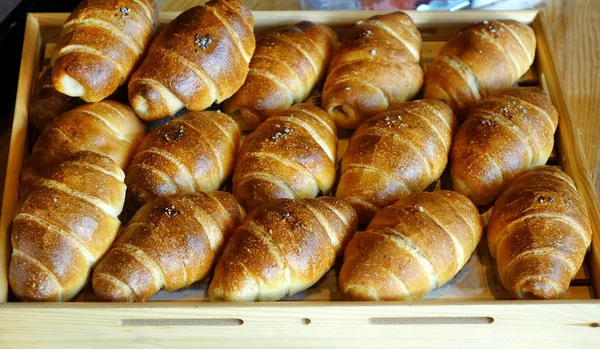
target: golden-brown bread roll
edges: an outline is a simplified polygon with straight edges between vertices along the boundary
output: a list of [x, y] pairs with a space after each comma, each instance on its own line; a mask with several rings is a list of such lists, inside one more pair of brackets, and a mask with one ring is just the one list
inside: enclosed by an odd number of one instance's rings
[[47, 126], [35, 144], [30, 155], [26, 161], [21, 173], [21, 185], [19, 190], [23, 199], [31, 189], [34, 183], [48, 169], [66, 159], [74, 153], [84, 150], [92, 151], [110, 158], [122, 169], [127, 166], [144, 136], [146, 131], [145, 125], [140, 121], [129, 107], [120, 103], [106, 100], [101, 102], [82, 105], [59, 116]]
[[97, 102], [109, 96], [121, 85], [125, 83], [142, 58], [151, 40], [158, 18], [158, 10], [154, 0], [84, 0], [69, 16], [64, 26], [52, 59], [52, 76], [55, 87], [58, 91], [73, 97], [80, 97], [88, 102]]
[[147, 301], [163, 287], [169, 292], [186, 287], [206, 277], [232, 232], [240, 223], [244, 216], [244, 212], [232, 195], [224, 192], [185, 194], [159, 198], [142, 207], [125, 227], [109, 251], [94, 270], [92, 281], [94, 292], [100, 299], [110, 301]]
[[28, 111], [28, 119], [33, 126], [40, 131], [43, 131], [47, 125], [59, 115], [64, 113], [85, 102], [79, 98], [68, 96], [56, 90], [52, 81], [52, 69], [48, 66], [42, 73], [36, 84], [36, 88], [31, 100]]
[[74, 297], [85, 285], [92, 268], [110, 247], [118, 231], [120, 224], [118, 217], [122, 210], [125, 198], [124, 172], [109, 158], [89, 151], [83, 151], [75, 154], [67, 160], [54, 167], [46, 177], [37, 182], [34, 188], [14, 218], [11, 241], [13, 250], [9, 270], [9, 281], [12, 290], [17, 297], [30, 301], [67, 301]]
[[244, 140], [239, 152], [233, 176], [233, 193], [242, 206], [251, 210], [268, 200], [278, 198], [314, 198], [321, 192], [325, 194], [329, 193], [335, 180], [335, 159], [337, 147], [336, 127], [323, 110], [308, 104], [298, 104], [266, 120]]
[[490, 203], [503, 191], [513, 178], [529, 168], [545, 164], [551, 153], [558, 121], [558, 114], [549, 97], [536, 87], [516, 88], [504, 90], [492, 95], [474, 107], [472, 112], [458, 130], [451, 152], [451, 174], [454, 190], [467, 196], [477, 205], [485, 205]]
[[344, 253], [344, 260], [339, 277], [339, 289], [346, 300], [411, 300], [420, 298], [451, 280], [466, 263], [477, 246], [482, 234], [482, 224], [476, 207], [465, 197], [455, 192], [444, 190], [440, 191], [415, 193], [377, 212], [366, 231], [356, 233], [348, 245]]
[[447, 164], [453, 135], [456, 129], [456, 120], [450, 108], [442, 102], [434, 100], [420, 100], [401, 104], [390, 110], [381, 113], [365, 121], [350, 138], [348, 147], [341, 160], [341, 177], [336, 192], [336, 197], [343, 199], [351, 204], [357, 213], [361, 224], [369, 223], [376, 211], [416, 191], [421, 191], [441, 176]]
[[254, 19], [249, 9], [244, 6], [241, 0], [213, 0], [205, 4], [188, 9], [172, 20], [153, 42], [142, 64], [129, 81], [129, 100], [136, 113], [144, 120], [155, 120], [174, 115], [183, 108], [194, 111], [204, 110], [215, 102], [219, 103], [233, 95], [243, 83], [247, 75], [250, 60], [255, 48]]
[[488, 245], [492, 256], [497, 260], [498, 272], [503, 285], [516, 299], [559, 299], [566, 293], [572, 280], [581, 266], [586, 252], [591, 242], [591, 225], [584, 202], [579, 196], [571, 178], [556, 167], [542, 166], [521, 174], [496, 201], [487, 228]]
[[240, 124], [243, 130], [253, 130], [268, 117], [284, 110], [307, 99], [324, 74], [337, 44], [337, 37], [334, 31], [329, 27], [307, 21], [303, 21], [293, 26], [282, 28], [265, 36], [257, 41], [256, 50], [250, 62], [249, 73], [242, 87], [229, 99], [224, 103], [224, 110]]
[[307, 289], [319, 280], [331, 267], [356, 229], [357, 223], [356, 214], [348, 204], [332, 197], [320, 197], [316, 199], [303, 199], [297, 200], [283, 199], [273, 200], [251, 213], [234, 232], [215, 268], [214, 275], [209, 288], [209, 296], [212, 301], [274, 301]]
[[333, 119], [338, 127], [354, 129], [369, 117], [413, 98], [418, 92], [423, 82], [423, 72], [419, 63], [422, 38], [411, 18], [403, 12], [394, 12], [388, 14], [374, 16], [365, 21], [359, 21], [353, 29], [349, 39], [342, 42], [340, 49], [334, 56], [331, 62], [323, 90], [323, 106]]
[[202, 112], [192, 112], [172, 120], [150, 132], [144, 139], [131, 164], [127, 169], [125, 182], [128, 187], [128, 198], [134, 206], [142, 206], [157, 196], [164, 196], [180, 193], [188, 193], [200, 191], [209, 192], [218, 190], [231, 173], [235, 163], [236, 152], [239, 147], [240, 131], [235, 121], [224, 113], [209, 111]]
[[445, 44], [428, 69], [425, 79], [425, 98], [432, 98], [444, 101], [453, 109], [459, 120], [463, 119], [470, 107], [480, 100], [497, 91], [511, 87], [529, 68], [534, 61], [536, 45], [536, 39], [533, 29], [528, 26], [512, 20], [501, 20], [476, 23], [462, 30]]

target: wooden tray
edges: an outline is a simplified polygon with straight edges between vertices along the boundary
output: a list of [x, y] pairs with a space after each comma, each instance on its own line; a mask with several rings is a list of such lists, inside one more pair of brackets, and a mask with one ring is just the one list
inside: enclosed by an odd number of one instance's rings
[[[369, 347], [377, 345], [420, 347], [515, 347], [534, 346], [553, 347], [598, 345], [600, 338], [600, 301], [594, 296], [600, 292], [600, 233], [600, 208], [589, 173], [585, 168], [579, 140], [576, 136], [559, 81], [543, 15], [535, 11], [510, 12], [464, 11], [456, 13], [407, 11], [422, 32], [424, 42], [422, 50], [424, 67], [436, 55], [443, 42], [460, 29], [475, 21], [498, 19], [513, 19], [533, 26], [538, 43], [535, 66], [521, 79], [520, 84], [538, 84], [548, 92], [560, 115], [556, 149], [556, 161], [573, 179], [588, 207], [593, 227], [593, 244], [586, 263], [573, 281], [567, 299], [556, 301], [511, 301], [490, 293], [479, 297], [468, 293], [466, 297], [456, 297], [451, 287], [466, 287], [451, 285], [425, 300], [414, 302], [339, 302], [328, 292], [335, 283], [327, 282], [327, 277], [315, 288], [317, 296], [299, 296], [292, 301], [241, 304], [200, 302], [198, 297], [186, 298], [184, 302], [164, 301], [128, 304], [83, 302], [43, 304], [8, 302], [7, 263], [10, 256], [10, 225], [17, 205], [19, 176], [27, 142], [27, 107], [40, 67], [56, 41], [68, 14], [28, 14], [0, 225], [0, 348], [38, 347], [43, 341], [45, 347], [102, 348], [118, 341], [118, 347], [194, 347], [203, 346], [236, 347], [240, 346], [263, 347], [275, 342], [286, 347], [319, 346]], [[307, 20], [343, 28], [378, 12], [290, 12], [255, 12], [257, 35], [282, 26]], [[487, 273], [494, 265], [485, 259], [485, 254], [478, 252], [479, 261], [473, 262]], [[161, 23], [167, 23], [179, 13], [161, 13]], [[162, 294], [158, 299], [178, 299], [177, 295]]]

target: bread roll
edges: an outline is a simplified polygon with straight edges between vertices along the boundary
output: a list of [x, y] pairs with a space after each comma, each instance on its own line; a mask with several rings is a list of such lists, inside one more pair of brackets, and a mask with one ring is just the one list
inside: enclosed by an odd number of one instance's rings
[[66, 95], [56, 90], [52, 81], [52, 71], [51, 67], [47, 67], [42, 73], [36, 84], [36, 89], [31, 99], [28, 111], [28, 118], [31, 124], [39, 131], [43, 131], [47, 125], [59, 115], [80, 105], [85, 102], [79, 98]]
[[22, 199], [28, 194], [36, 180], [42, 176], [46, 170], [66, 159], [74, 153], [84, 150], [88, 150], [109, 157], [121, 168], [125, 168], [128, 164], [145, 134], [146, 128], [129, 107], [117, 102], [108, 101], [82, 105], [59, 116], [47, 126], [42, 134], [35, 144], [22, 169], [20, 191]]
[[22, 300], [33, 301], [67, 301], [74, 297], [85, 285], [92, 268], [108, 249], [116, 236], [120, 225], [118, 217], [123, 207], [125, 196], [124, 173], [110, 158], [87, 151], [77, 153], [51, 170], [46, 177], [36, 183], [34, 188], [14, 218], [11, 241], [13, 250], [9, 270], [9, 281], [13, 293]]
[[269, 200], [277, 198], [314, 198], [321, 192], [325, 194], [329, 193], [335, 180], [335, 160], [337, 145], [336, 127], [325, 112], [314, 106], [306, 104], [299, 104], [268, 119], [246, 138], [240, 149], [233, 177], [233, 193], [242, 205], [250, 210]]
[[236, 152], [239, 146], [240, 131], [236, 123], [226, 114], [210, 111], [203, 112], [191, 112], [181, 117], [172, 120], [150, 132], [143, 141], [131, 164], [127, 169], [125, 182], [128, 187], [128, 198], [134, 206], [142, 206], [157, 196], [165, 196], [180, 193], [190, 193], [200, 191], [209, 192], [218, 190], [231, 173], [235, 163]]
[[497, 260], [498, 272], [502, 283], [515, 299], [557, 299], [563, 297], [568, 290], [570, 282], [582, 265], [585, 254], [591, 242], [591, 225], [584, 203], [578, 194], [574, 184], [569, 176], [555, 167], [541, 166], [520, 175], [496, 201], [487, 227], [488, 243], [491, 254]]
[[145, 59], [129, 82], [129, 101], [136, 112], [144, 121], [156, 120], [174, 115], [183, 108], [193, 111], [199, 111], [207, 108], [215, 102], [220, 103], [235, 93], [243, 83], [248, 72], [249, 63], [255, 48], [255, 40], [253, 32], [254, 22], [252, 14], [243, 4], [241, 0], [212, 0], [205, 4], [188, 9], [172, 20], [153, 42]]
[[336, 191], [336, 197], [343, 199], [350, 203], [357, 213], [361, 224], [369, 223], [376, 211], [416, 191], [421, 191], [441, 176], [447, 164], [452, 138], [456, 128], [456, 120], [450, 108], [443, 103], [435, 100], [421, 100], [400, 104], [395, 108], [381, 113], [365, 121], [350, 138], [348, 147], [341, 160], [341, 178]]
[[545, 164], [553, 149], [554, 137], [558, 121], [558, 113], [548, 97], [539, 88], [515, 88], [504, 90], [492, 95], [474, 107], [473, 111], [459, 129], [455, 138], [451, 154], [451, 174], [454, 190], [467, 196], [477, 205], [485, 205], [490, 203], [503, 191], [513, 178], [529, 168]]
[[224, 192], [194, 193], [159, 198], [142, 207], [123, 230], [116, 242], [94, 270], [92, 282], [95, 294], [101, 299], [111, 301], [146, 301], [162, 288], [172, 291], [186, 287], [206, 277], [230, 235], [243, 219], [244, 212], [232, 195]]
[[354, 129], [369, 117], [413, 98], [418, 92], [423, 82], [423, 72], [419, 63], [422, 38], [411, 18], [403, 12], [394, 12], [388, 14], [374, 16], [365, 21], [359, 21], [353, 29], [349, 39], [342, 42], [340, 50], [336, 53], [331, 62], [323, 90], [323, 106], [333, 119], [338, 127]]
[[448, 41], [441, 49], [438, 56], [434, 59], [426, 74], [424, 94], [426, 98], [438, 99], [447, 103], [454, 111], [459, 120], [463, 120], [471, 106], [489, 95], [512, 86], [529, 68], [534, 61], [536, 46], [536, 39], [533, 29], [528, 26], [512, 20], [501, 20], [476, 23], [462, 30]]
[[69, 16], [64, 26], [52, 60], [52, 79], [57, 90], [70, 96], [79, 97], [88, 102], [97, 102], [109, 96], [121, 85], [125, 83], [142, 58], [151, 39], [158, 20], [158, 10], [154, 0], [84, 0]]
[[303, 21], [293, 26], [282, 28], [263, 37], [257, 43], [256, 51], [250, 63], [250, 68], [248, 76], [239, 91], [225, 102], [224, 110], [235, 118], [244, 130], [253, 130], [268, 117], [284, 110], [307, 99], [324, 74], [337, 44], [337, 37], [334, 31], [326, 26], [307, 21]]
[[274, 301], [307, 289], [315, 283], [333, 266], [334, 262], [356, 229], [357, 222], [356, 215], [350, 206], [341, 200], [330, 197], [320, 197], [316, 199], [291, 200], [287, 199], [273, 200], [251, 213], [236, 230], [226, 246], [221, 257], [217, 263], [209, 289], [209, 296], [212, 301]]
[[344, 253], [344, 260], [339, 277], [340, 291], [346, 300], [380, 300], [384, 301], [397, 300], [414, 300], [422, 297], [434, 289], [442, 286], [452, 279], [466, 263], [475, 249], [481, 237], [482, 231], [481, 221], [476, 207], [465, 197], [455, 192], [444, 190], [440, 191], [415, 193], [378, 212], [364, 232], [358, 232], [349, 243]]

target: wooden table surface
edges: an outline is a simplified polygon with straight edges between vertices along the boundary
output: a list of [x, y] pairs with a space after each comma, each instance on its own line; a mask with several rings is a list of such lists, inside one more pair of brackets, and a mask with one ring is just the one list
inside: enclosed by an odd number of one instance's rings
[[[569, 105], [580, 135], [588, 166], [595, 182], [597, 193], [600, 193], [600, 154], [599, 150], [600, 140], [600, 101], [600, 0], [546, 0], [548, 6], [545, 10], [550, 27], [556, 53], [557, 62], [563, 77], [563, 85]], [[299, 0], [245, 0], [246, 4], [253, 10], [301, 10]], [[0, 132], [0, 191], [2, 191], [10, 137], [10, 127], [4, 126]], [[202, 0], [156, 0], [161, 11], [182, 11], [188, 8], [206, 2]]]

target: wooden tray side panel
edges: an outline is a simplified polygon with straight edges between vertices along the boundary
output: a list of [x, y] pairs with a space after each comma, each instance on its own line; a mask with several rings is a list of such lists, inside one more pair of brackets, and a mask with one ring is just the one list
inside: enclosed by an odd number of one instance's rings
[[592, 225], [592, 244], [589, 259], [592, 281], [596, 292], [600, 291], [600, 208], [597, 195], [590, 171], [587, 167], [580, 140], [575, 129], [569, 109], [566, 103], [559, 76], [556, 66], [548, 29], [544, 16], [541, 12], [531, 24], [536, 33], [537, 43], [537, 50], [536, 55], [541, 84], [548, 91], [554, 105], [559, 113], [559, 125], [557, 134], [558, 144], [559, 161], [563, 169], [573, 180], [587, 207]]
[[27, 130], [27, 112], [33, 86], [38, 76], [41, 42], [40, 27], [34, 14], [27, 15], [25, 30], [15, 108], [11, 137], [9, 154], [0, 221], [0, 303], [7, 301], [8, 289], [8, 265], [10, 257], [11, 248], [9, 236], [9, 228], [18, 204], [18, 195], [19, 177], [24, 155]]
[[[246, 347], [263, 348], [275, 345], [285, 348], [314, 346], [322, 347], [364, 348], [373, 346], [424, 348], [528, 348], [555, 348], [596, 346], [600, 330], [598, 326], [600, 307], [599, 302], [530, 302], [509, 301], [492, 303], [486, 302], [475, 303], [427, 305], [428, 302], [411, 303], [325, 303], [217, 304], [213, 303], [202, 306], [165, 303], [121, 305], [111, 304], [24, 305], [10, 304], [3, 307], [0, 319], [0, 343], [5, 343], [7, 348], [21, 348], [34, 347], [43, 341], [57, 348], [105, 348], [112, 343], [129, 348], [165, 347], [169, 348], [198, 347], [236, 348], [242, 344]], [[25, 329], [36, 329], [23, 336]]]

